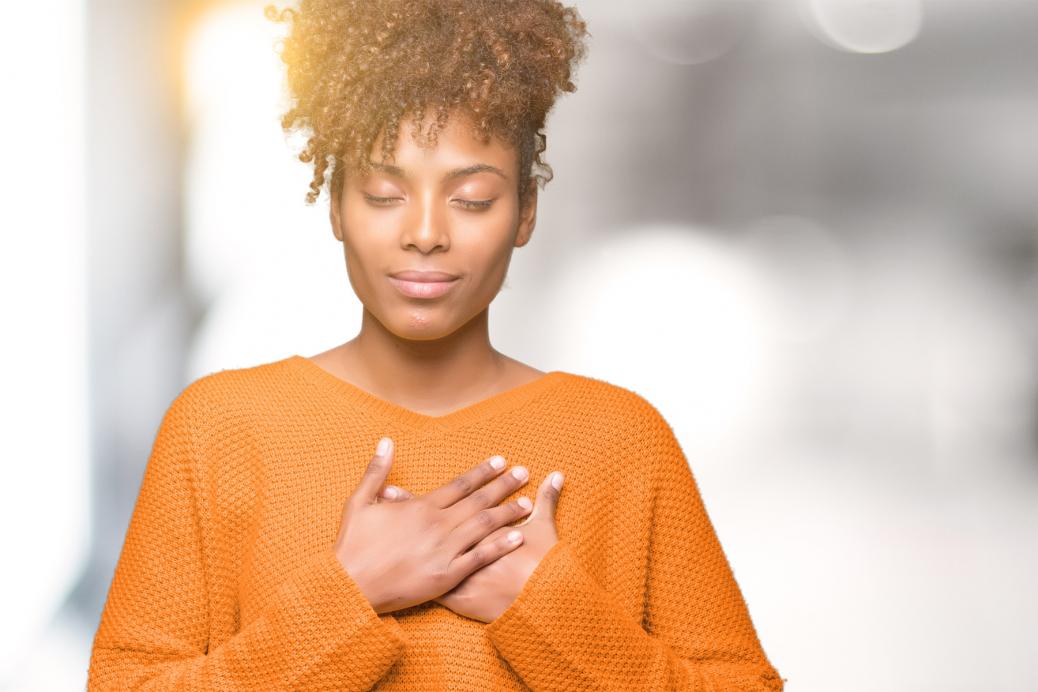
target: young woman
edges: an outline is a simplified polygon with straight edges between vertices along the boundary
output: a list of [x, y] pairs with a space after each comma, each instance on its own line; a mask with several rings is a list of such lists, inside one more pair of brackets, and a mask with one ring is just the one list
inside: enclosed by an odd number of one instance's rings
[[488, 308], [502, 285], [514, 249], [531, 241], [539, 187], [551, 177], [542, 160], [545, 118], [560, 91], [574, 91], [570, 73], [585, 53], [586, 26], [576, 11], [551, 0], [304, 0], [298, 10], [267, 11], [292, 26], [282, 52], [295, 102], [282, 124], [311, 130], [302, 160], [315, 162], [308, 202], [316, 201], [330, 166], [330, 224], [343, 249], [349, 279], [364, 307], [361, 331], [350, 341], [319, 354], [210, 374], [189, 384], [172, 403], [159, 429], [95, 639], [89, 671], [89, 689], [536, 689], [782, 690], [783, 682], [765, 655], [674, 432], [653, 405], [634, 392], [601, 380], [562, 371], [543, 372], [494, 350], [488, 336]]

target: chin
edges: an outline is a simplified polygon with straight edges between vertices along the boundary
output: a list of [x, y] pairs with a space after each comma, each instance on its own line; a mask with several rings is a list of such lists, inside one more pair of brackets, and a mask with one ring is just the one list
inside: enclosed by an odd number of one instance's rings
[[399, 313], [394, 315], [387, 325], [394, 334], [401, 338], [421, 341], [438, 339], [446, 336], [453, 332], [458, 325], [451, 324], [434, 310], [409, 308], [411, 309], [400, 309]]

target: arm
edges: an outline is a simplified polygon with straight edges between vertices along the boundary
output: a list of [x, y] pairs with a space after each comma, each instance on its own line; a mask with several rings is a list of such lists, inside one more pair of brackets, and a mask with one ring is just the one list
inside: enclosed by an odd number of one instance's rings
[[197, 431], [188, 398], [183, 392], [167, 411], [156, 438], [94, 640], [88, 675], [88, 690], [275, 689], [368, 689], [379, 680], [402, 653], [406, 643], [396, 619], [376, 613], [335, 555], [332, 545], [291, 566], [268, 606], [236, 634], [216, 648], [209, 647], [209, 611], [198, 508], [199, 495], [193, 470], [199, 456], [192, 435]]
[[626, 616], [612, 595], [593, 578], [563, 538], [550, 549], [508, 609], [486, 627], [491, 640], [524, 682], [535, 690], [562, 689], [633, 689], [708, 691], [782, 691], [784, 682], [763, 653], [744, 601], [704, 507], [689, 465], [669, 425], [653, 408], [647, 450], [652, 456], [653, 489], [652, 524], [644, 624]]

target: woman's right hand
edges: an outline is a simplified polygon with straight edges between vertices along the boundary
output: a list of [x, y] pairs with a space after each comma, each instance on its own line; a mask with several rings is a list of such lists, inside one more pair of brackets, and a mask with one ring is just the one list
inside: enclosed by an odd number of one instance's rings
[[449, 591], [468, 575], [521, 545], [522, 539], [510, 542], [507, 534], [492, 542], [473, 547], [489, 534], [526, 514], [530, 511], [515, 501], [495, 506], [528, 480], [528, 474], [523, 467], [514, 467], [510, 473], [501, 475], [505, 467], [504, 458], [495, 456], [442, 486], [424, 495], [391, 502], [379, 502], [379, 495], [392, 463], [394, 446], [389, 438], [382, 438], [388, 442], [387, 451], [372, 458], [357, 488], [345, 503], [335, 549], [339, 561], [378, 613], [390, 612], [431, 600]]

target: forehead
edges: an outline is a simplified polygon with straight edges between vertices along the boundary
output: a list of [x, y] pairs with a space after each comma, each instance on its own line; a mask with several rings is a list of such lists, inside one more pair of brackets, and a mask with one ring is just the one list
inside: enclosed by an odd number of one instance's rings
[[424, 172], [448, 172], [470, 174], [482, 172], [495, 175], [494, 169], [511, 178], [517, 165], [517, 151], [494, 135], [483, 141], [474, 130], [471, 122], [461, 111], [452, 111], [442, 128], [437, 130], [435, 145], [426, 141], [431, 127], [435, 121], [435, 112], [426, 114], [421, 124], [421, 130], [416, 139], [414, 131], [415, 121], [411, 114], [401, 120], [391, 162], [382, 158], [383, 132], [374, 140], [368, 158], [376, 165], [373, 171], [402, 176]]
[[[443, 181], [447, 182], [479, 173], [487, 173], [504, 180], [510, 180], [507, 171], [494, 165], [480, 162], [468, 165], [464, 165], [448, 169], [443, 172], [441, 177]], [[370, 170], [372, 174], [381, 173], [391, 176], [401, 178], [412, 177], [413, 171], [391, 164], [369, 161]]]

